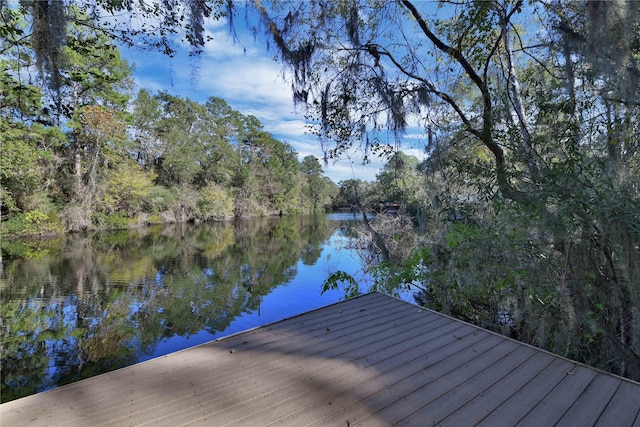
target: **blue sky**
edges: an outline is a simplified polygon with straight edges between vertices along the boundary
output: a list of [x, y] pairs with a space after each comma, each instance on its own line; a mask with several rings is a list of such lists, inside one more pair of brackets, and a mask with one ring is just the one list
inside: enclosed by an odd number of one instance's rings
[[[240, 33], [238, 42], [231, 39], [226, 22], [208, 23], [207, 30], [214, 40], [207, 43], [201, 56], [196, 59], [189, 57], [187, 47], [176, 45], [179, 49], [175, 57], [171, 58], [159, 53], [126, 48], [122, 49], [123, 57], [134, 65], [134, 78], [137, 86], [155, 92], [161, 90], [202, 103], [212, 96], [224, 99], [235, 109], [243, 114], [256, 116], [263, 124], [266, 130], [279, 140], [289, 143], [299, 154], [299, 160], [310, 154], [322, 160], [323, 154], [317, 137], [308, 134], [303, 111], [295, 111], [290, 86], [282, 65], [272, 59], [273, 53], [267, 52], [262, 43], [254, 41], [253, 36]], [[373, 157], [370, 165], [362, 166], [363, 152], [357, 148], [353, 153], [343, 157], [336, 162], [330, 161], [324, 168], [325, 174], [335, 182], [348, 179], [375, 180], [375, 175], [384, 166], [384, 161]], [[420, 150], [402, 146], [403, 151], [420, 157]]]

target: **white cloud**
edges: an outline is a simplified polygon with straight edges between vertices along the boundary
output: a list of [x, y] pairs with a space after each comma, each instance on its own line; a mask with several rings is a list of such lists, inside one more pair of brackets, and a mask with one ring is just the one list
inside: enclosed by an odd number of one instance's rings
[[401, 147], [401, 151], [406, 154], [417, 158], [420, 160], [424, 160], [426, 157], [424, 150], [417, 148], [407, 148]]
[[285, 138], [291, 138], [295, 139], [302, 138], [306, 139], [311, 137], [314, 141], [317, 149], [317, 140], [315, 136], [310, 135], [305, 121], [301, 117], [295, 118], [283, 118], [272, 120], [270, 120], [270, 126], [273, 133], [283, 136]]
[[346, 159], [342, 159], [337, 163], [329, 163], [329, 165], [323, 167], [325, 174], [331, 178], [336, 183], [346, 180], [355, 179], [359, 179], [365, 181], [376, 181], [376, 174], [380, 171], [381, 167], [376, 167], [373, 165], [361, 165], [361, 162], [354, 162], [349, 165], [350, 161]]

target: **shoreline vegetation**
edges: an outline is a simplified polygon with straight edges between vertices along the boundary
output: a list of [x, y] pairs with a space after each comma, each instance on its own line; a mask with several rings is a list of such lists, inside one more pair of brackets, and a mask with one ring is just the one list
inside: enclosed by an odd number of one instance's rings
[[[238, 220], [246, 220], [262, 218], [273, 218], [286, 216], [307, 215], [312, 215], [317, 214], [320, 212], [299, 213], [291, 213], [285, 214], [280, 211], [274, 211], [263, 214], [246, 215], [238, 217], [232, 216], [201, 219], [194, 218], [181, 221], [176, 220], [174, 216], [170, 213], [162, 213], [155, 218], [162, 218], [156, 221], [150, 220], [149, 217], [132, 218], [128, 219], [124, 225], [121, 221], [114, 227], [100, 226], [95, 226], [80, 230], [76, 230], [72, 231], [63, 229], [62, 224], [57, 224], [49, 221], [47, 217], [39, 216], [37, 210], [30, 215], [25, 216], [27, 221], [34, 216], [38, 215], [40, 219], [36, 220], [31, 220], [31, 224], [23, 224], [24, 228], [22, 232], [8, 231], [11, 227], [4, 225], [0, 222], [0, 238], [27, 239], [45, 239], [68, 234], [88, 232], [104, 232], [126, 230], [130, 230], [144, 227], [182, 223], [192, 223], [197, 224], [211, 222], [230, 222]], [[350, 212], [359, 213], [348, 207], [340, 207], [333, 211], [325, 211], [321, 212], [323, 214], [343, 212]]]
[[[247, 215], [239, 217], [234, 216], [210, 218], [204, 220], [195, 218], [179, 221], [170, 213], [161, 213], [153, 217], [160, 219], [152, 220], [149, 216], [144, 216], [137, 218], [129, 218], [122, 222], [122, 217], [116, 216], [120, 221], [114, 222], [111, 227], [106, 225], [100, 226], [91, 226], [85, 229], [79, 230], [66, 230], [62, 224], [50, 221], [46, 215], [41, 216], [37, 210], [30, 212], [22, 222], [23, 230], [15, 232], [16, 228], [0, 223], [0, 238], [28, 239], [43, 239], [76, 233], [89, 232], [103, 232], [135, 229], [143, 227], [172, 224], [184, 223], [228, 222], [239, 220], [262, 218], [271, 218], [284, 216], [283, 212], [271, 212], [261, 215]], [[39, 219], [31, 220], [36, 215]]]
[[[122, 229], [147, 224], [234, 219], [330, 211], [339, 187], [326, 177], [317, 158], [310, 155], [301, 160], [290, 144], [278, 140], [265, 131], [257, 118], [244, 115], [230, 108], [224, 100], [214, 97], [202, 104], [161, 92], [153, 96], [142, 88], [134, 100], [125, 102], [126, 93], [121, 93], [123, 110], [127, 105], [131, 113], [119, 113], [116, 108], [92, 103], [74, 107], [74, 113], [62, 122], [61, 117], [48, 119], [49, 125], [42, 127], [38, 110], [30, 121], [17, 117], [0, 123], [7, 136], [4, 142], [0, 174], [2, 178], [0, 235], [27, 235], [94, 230]], [[57, 139], [51, 140], [49, 134], [55, 134]]]

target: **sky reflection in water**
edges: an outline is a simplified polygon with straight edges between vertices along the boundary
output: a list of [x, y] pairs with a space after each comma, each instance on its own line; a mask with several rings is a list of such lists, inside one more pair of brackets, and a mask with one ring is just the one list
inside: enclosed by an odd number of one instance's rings
[[321, 294], [322, 283], [332, 271], [342, 270], [355, 275], [364, 290], [370, 278], [362, 273], [358, 253], [350, 247], [358, 223], [350, 213], [323, 216], [260, 219], [221, 224], [182, 224], [138, 230], [60, 238], [45, 242], [18, 242], [2, 243], [3, 257], [0, 281], [3, 320], [2, 351], [2, 401], [10, 400], [186, 348], [237, 332], [270, 323], [339, 301], [344, 293], [334, 290]]

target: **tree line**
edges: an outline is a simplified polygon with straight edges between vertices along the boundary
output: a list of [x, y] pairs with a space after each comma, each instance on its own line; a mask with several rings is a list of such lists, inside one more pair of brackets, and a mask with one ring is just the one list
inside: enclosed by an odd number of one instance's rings
[[21, 40], [18, 36], [28, 30], [28, 21], [18, 12], [5, 6], [2, 10], [5, 36], [0, 43], [3, 54], [0, 60], [0, 133], [2, 137], [2, 154], [0, 160], [2, 231], [6, 233], [29, 234], [107, 228], [125, 228], [133, 225], [164, 222], [222, 219], [250, 216], [319, 212], [331, 208], [331, 197], [338, 189], [325, 175], [317, 159], [311, 155], [300, 161], [293, 147], [267, 133], [258, 119], [235, 111], [223, 99], [212, 97], [201, 103], [163, 92], [153, 94], [142, 88], [135, 95], [131, 67], [121, 58], [117, 45], [100, 32], [75, 23], [88, 18], [72, 7], [66, 11], [65, 40], [55, 72], [33, 73], [37, 63], [33, 38]]

